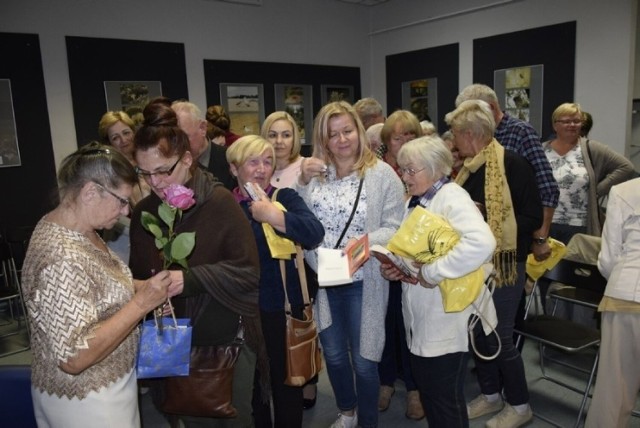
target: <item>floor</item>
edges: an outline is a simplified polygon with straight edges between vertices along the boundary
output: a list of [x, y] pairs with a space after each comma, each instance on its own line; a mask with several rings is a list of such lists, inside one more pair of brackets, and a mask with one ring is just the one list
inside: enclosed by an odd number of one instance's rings
[[[523, 354], [530, 392], [532, 407], [536, 416], [527, 426], [532, 427], [550, 427], [554, 425], [542, 420], [538, 415], [553, 419], [558, 427], [573, 427], [581, 397], [576, 393], [540, 378], [538, 348], [531, 342], [525, 342]], [[320, 377], [317, 403], [315, 407], [305, 412], [303, 428], [326, 428], [335, 420], [337, 413], [326, 371], [323, 370]], [[398, 381], [395, 386], [396, 390], [388, 410], [380, 414], [379, 427], [406, 428], [428, 427], [426, 420], [415, 421], [405, 418], [406, 391], [402, 382]], [[144, 428], [163, 428], [169, 426], [162, 416], [154, 409], [147, 394], [142, 394], [141, 399], [141, 411]], [[22, 329], [20, 334], [0, 339], [0, 354], [8, 350], [17, 349], [27, 344], [27, 333]], [[31, 364], [31, 354], [28, 350], [0, 358], [0, 364]], [[468, 399], [472, 399], [480, 392], [472, 370], [473, 362], [470, 362], [465, 391]], [[553, 365], [549, 367], [554, 373], [560, 372], [560, 375], [568, 381], [583, 382], [582, 375], [574, 375], [573, 371]], [[470, 421], [470, 428], [483, 427], [490, 415]], [[640, 427], [640, 418], [632, 418], [631, 427]], [[12, 324], [0, 327], [0, 334], [16, 326]], [[0, 325], [2, 320], [2, 314], [0, 310]]]

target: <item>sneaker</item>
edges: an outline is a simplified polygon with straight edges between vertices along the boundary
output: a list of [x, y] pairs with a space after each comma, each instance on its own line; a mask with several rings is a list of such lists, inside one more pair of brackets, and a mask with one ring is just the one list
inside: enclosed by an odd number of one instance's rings
[[349, 416], [339, 413], [337, 420], [329, 428], [357, 428], [358, 424], [358, 420], [356, 411], [353, 416]]
[[526, 413], [522, 415], [518, 414], [514, 408], [507, 403], [502, 411], [488, 420], [485, 426], [487, 428], [514, 428], [522, 426], [531, 420], [533, 416], [533, 414], [530, 406], [528, 406]]
[[494, 413], [500, 411], [504, 407], [504, 403], [501, 397], [497, 400], [493, 402], [489, 402], [484, 394], [480, 394], [480, 395], [467, 404], [468, 419], [474, 419], [487, 414]]
[[406, 417], [413, 420], [420, 420], [425, 417], [425, 413], [420, 399], [419, 391], [415, 390], [416, 391], [409, 391], [407, 395], [407, 404]]
[[391, 398], [395, 392], [395, 388], [391, 386], [381, 385], [379, 392], [378, 410], [382, 412], [386, 411], [389, 407]]

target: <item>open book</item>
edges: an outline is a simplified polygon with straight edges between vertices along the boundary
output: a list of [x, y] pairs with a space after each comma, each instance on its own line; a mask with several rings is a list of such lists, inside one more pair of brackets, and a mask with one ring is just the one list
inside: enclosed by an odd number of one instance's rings
[[369, 259], [369, 246], [368, 233], [343, 249], [334, 249], [322, 247], [318, 248], [318, 282], [320, 287], [334, 286], [347, 284], [353, 282], [352, 275]]
[[394, 254], [384, 247], [376, 244], [370, 247], [370, 254], [380, 261], [383, 264], [391, 264], [405, 275], [401, 279], [401, 281], [413, 284], [417, 284], [418, 280], [407, 266], [404, 259], [399, 256]]

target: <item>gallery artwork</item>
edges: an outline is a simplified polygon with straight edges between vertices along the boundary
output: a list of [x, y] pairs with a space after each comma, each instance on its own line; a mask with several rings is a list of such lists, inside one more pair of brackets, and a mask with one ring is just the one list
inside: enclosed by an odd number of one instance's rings
[[283, 110], [290, 114], [294, 119], [299, 129], [302, 144], [307, 144], [306, 134], [311, 132], [313, 124], [312, 99], [312, 85], [276, 84], [274, 88], [275, 90], [275, 106], [276, 110]]
[[542, 89], [543, 65], [536, 65], [532, 66], [524, 66], [494, 71], [494, 86], [496, 93], [505, 112], [511, 116], [528, 122], [539, 132], [541, 132], [542, 108]]
[[221, 83], [221, 101], [229, 116], [230, 120], [230, 131], [238, 135], [248, 135], [252, 134], [259, 135], [260, 131], [260, 125], [264, 119], [263, 88], [261, 84], [245, 84]]
[[11, 83], [9, 79], [0, 79], [0, 167], [4, 167], [21, 166], [21, 161], [19, 147], [18, 143], [16, 127], [11, 87]]
[[402, 105], [403, 109], [408, 110], [415, 114], [419, 121], [427, 120], [433, 122], [437, 117], [437, 78], [432, 78], [428, 79], [421, 79], [402, 83]]
[[351, 104], [354, 102], [354, 91], [352, 86], [330, 85], [321, 85], [321, 101], [322, 105], [326, 105], [327, 103], [339, 101], [345, 101]]
[[154, 98], [162, 95], [162, 86], [160, 81], [104, 81], [107, 104], [108, 111], [124, 111], [133, 118], [138, 115], [141, 115], [144, 108], [149, 101]]

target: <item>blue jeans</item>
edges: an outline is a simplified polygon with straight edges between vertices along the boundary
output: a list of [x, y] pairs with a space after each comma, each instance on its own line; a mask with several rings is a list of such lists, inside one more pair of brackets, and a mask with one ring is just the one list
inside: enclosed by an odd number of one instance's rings
[[385, 344], [381, 360], [378, 365], [378, 369], [381, 385], [393, 386], [398, 374], [402, 373], [402, 378], [405, 383], [407, 391], [413, 391], [417, 389], [411, 372], [410, 353], [406, 340], [406, 336], [402, 310], [402, 284], [398, 281], [390, 281], [389, 286], [389, 298], [385, 322]]
[[[529, 395], [523, 362], [520, 354], [514, 345], [513, 336], [514, 323], [525, 281], [525, 263], [520, 261], [517, 265], [518, 273], [516, 284], [506, 284], [494, 291], [493, 298], [498, 320], [498, 324], [496, 330], [500, 338], [502, 346], [500, 354], [494, 360], [486, 361], [479, 358], [474, 353], [478, 379], [481, 391], [485, 395], [500, 393], [504, 388], [504, 394], [507, 402], [512, 405], [521, 405], [529, 402]], [[486, 337], [483, 333], [481, 323], [478, 323], [474, 331], [477, 349], [484, 355], [493, 355], [497, 349], [497, 341], [493, 333]]]
[[468, 428], [469, 424], [464, 389], [465, 378], [469, 356], [468, 352], [457, 352], [434, 357], [422, 357], [411, 354], [411, 362], [414, 378], [416, 382], [429, 427]]
[[377, 427], [378, 421], [378, 411], [377, 406], [379, 387], [379, 380], [377, 368], [377, 362], [363, 358], [360, 354], [360, 341], [363, 281], [359, 281], [347, 286], [330, 288], [326, 290], [330, 307], [332, 322], [331, 326], [320, 333], [320, 337], [326, 364], [328, 376], [332, 386], [338, 408], [342, 411], [348, 411], [357, 408], [359, 425], [363, 428]]

